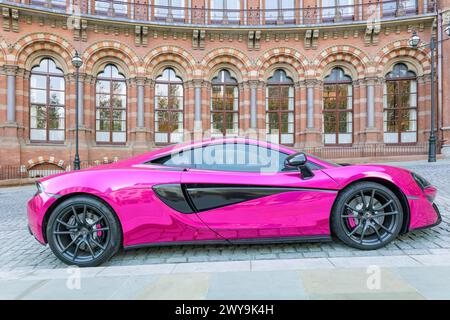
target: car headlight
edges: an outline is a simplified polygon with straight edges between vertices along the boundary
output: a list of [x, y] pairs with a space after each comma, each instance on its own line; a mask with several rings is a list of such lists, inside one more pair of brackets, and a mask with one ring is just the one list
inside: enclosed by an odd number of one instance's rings
[[44, 192], [44, 188], [42, 184], [43, 183], [41, 183], [37, 181], [36, 180], [36, 184], [35, 182], [37, 190], [35, 195], [37, 195]]
[[431, 186], [431, 183], [427, 180], [421, 176], [414, 172], [411, 172], [413, 178], [422, 190], [424, 190], [428, 187]]

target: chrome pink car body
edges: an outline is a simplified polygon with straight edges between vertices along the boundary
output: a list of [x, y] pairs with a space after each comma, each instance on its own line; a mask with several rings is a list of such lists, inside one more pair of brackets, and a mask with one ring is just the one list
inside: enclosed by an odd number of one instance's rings
[[[123, 234], [123, 247], [129, 247], [149, 244], [181, 242], [187, 243], [204, 240], [214, 241], [252, 239], [303, 237], [326, 237], [330, 235], [330, 214], [338, 192], [353, 182], [363, 179], [369, 179], [393, 184], [400, 190], [408, 204], [410, 214], [407, 226], [408, 230], [434, 225], [439, 217], [427, 197], [434, 197], [437, 190], [430, 186], [425, 193], [417, 184], [407, 170], [381, 165], [368, 165], [336, 166], [311, 156], [308, 160], [321, 166], [322, 170], [315, 170], [313, 179], [306, 180], [301, 179], [298, 172], [281, 172], [274, 175], [263, 175], [259, 173], [251, 173], [201, 170], [191, 169], [185, 171], [178, 169], [155, 165], [148, 166], [142, 163], [186, 148], [227, 141], [242, 142], [277, 148], [288, 155], [296, 152], [293, 150], [263, 142], [244, 139], [215, 139], [212, 141], [205, 141], [165, 148], [112, 164], [75, 172], [60, 174], [40, 180], [45, 191], [34, 196], [28, 203], [28, 216], [30, 230], [39, 242], [46, 243], [45, 234], [45, 224], [53, 205], [68, 195], [77, 194], [89, 194], [97, 197], [108, 203], [118, 216]], [[212, 178], [215, 183], [228, 184], [242, 184], [255, 186], [292, 187], [296, 189], [197, 213], [189, 214], [181, 213], [164, 204], [151, 187], [162, 184], [212, 183]]]

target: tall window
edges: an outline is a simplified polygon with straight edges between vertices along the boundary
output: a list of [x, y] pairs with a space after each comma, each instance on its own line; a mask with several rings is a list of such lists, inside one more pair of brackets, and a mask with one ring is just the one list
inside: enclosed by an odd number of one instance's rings
[[218, 22], [223, 21], [238, 22], [240, 19], [240, 0], [211, 0], [211, 20]]
[[31, 69], [30, 86], [30, 140], [37, 142], [63, 142], [65, 137], [65, 83], [63, 71], [57, 67], [54, 61], [48, 58], [45, 58], [40, 61], [40, 64]]
[[[46, 6], [51, 5], [51, 8], [54, 9], [61, 9], [66, 10], [66, 6], [67, 6], [66, 0], [49, 0], [51, 1], [43, 0], [30, 0], [29, 4], [40, 6]], [[22, 0], [21, 3], [24, 3]]]
[[346, 75], [342, 69], [338, 67], [332, 70], [329, 76], [324, 79], [323, 98], [323, 117], [324, 139], [324, 144], [352, 144], [352, 92], [352, 80], [350, 76]]
[[155, 91], [155, 142], [161, 144], [183, 142], [183, 121], [184, 95], [183, 82], [181, 78], [176, 75], [175, 71], [171, 68], [166, 68], [160, 76], [156, 78]]
[[322, 0], [322, 18], [324, 21], [329, 20], [334, 20], [338, 18], [345, 20], [349, 20], [353, 19], [354, 15], [354, 0]]
[[404, 14], [407, 14], [416, 13], [418, 7], [417, 0], [383, 0], [382, 5], [383, 16], [400, 16]]
[[295, 19], [295, 0], [265, 0], [265, 15], [266, 23], [275, 23], [278, 21], [289, 22], [293, 22]]
[[154, 0], [154, 14], [157, 19], [164, 19], [171, 18], [175, 20], [184, 20], [185, 12], [185, 0]]
[[266, 90], [266, 129], [267, 139], [272, 142], [277, 143], [287, 144], [289, 145], [294, 143], [294, 91], [293, 80], [288, 76], [284, 70], [279, 69], [274, 72], [273, 76], [268, 79]]
[[228, 70], [221, 70], [216, 77], [212, 79], [211, 114], [211, 124], [212, 136], [229, 136], [238, 135], [238, 119], [239, 97], [238, 83], [236, 79], [232, 77]]
[[105, 66], [104, 71], [98, 74], [96, 85], [96, 141], [100, 143], [126, 143], [126, 112], [127, 88], [124, 75], [120, 73], [117, 67], [111, 63]]
[[128, 13], [128, 0], [96, 0], [95, 3], [95, 13], [100, 15], [115, 16], [115, 17], [120, 16], [126, 17]]
[[384, 89], [384, 143], [413, 143], [417, 141], [417, 85], [416, 74], [408, 69], [406, 65], [402, 63], [397, 63], [390, 72], [386, 75]]

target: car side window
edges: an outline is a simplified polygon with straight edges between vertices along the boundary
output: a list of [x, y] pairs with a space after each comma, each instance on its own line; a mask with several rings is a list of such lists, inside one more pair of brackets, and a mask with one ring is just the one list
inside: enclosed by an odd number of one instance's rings
[[[205, 170], [227, 171], [248, 172], [274, 172], [295, 171], [298, 169], [292, 168], [285, 168], [284, 164], [285, 160], [289, 155], [283, 152], [277, 150], [251, 144], [239, 143], [224, 143], [222, 144], [212, 144], [197, 148], [184, 150], [180, 152], [164, 156], [151, 161], [149, 163], [188, 168], [193, 168]], [[312, 170], [320, 169], [320, 166], [310, 162], [306, 165]]]
[[180, 152], [171, 154], [149, 161], [148, 164], [158, 164], [168, 166], [179, 167], [190, 168], [194, 168], [196, 167], [193, 160], [193, 151], [192, 149], [188, 149]]
[[199, 150], [194, 150], [194, 156], [195, 160], [200, 159], [202, 161], [195, 161], [196, 168], [206, 170], [236, 171], [239, 172], [279, 172], [284, 166], [284, 158], [279, 151], [251, 144], [239, 143], [226, 143], [222, 144], [212, 144], [201, 148], [202, 156], [195, 155]]

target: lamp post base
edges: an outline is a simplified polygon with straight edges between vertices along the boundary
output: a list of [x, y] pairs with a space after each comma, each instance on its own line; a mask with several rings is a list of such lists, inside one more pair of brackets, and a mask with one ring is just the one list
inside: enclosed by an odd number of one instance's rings
[[74, 170], [80, 170], [80, 160], [78, 155], [75, 155], [74, 162], [73, 161]]
[[428, 158], [428, 162], [436, 162], [436, 138], [433, 134], [429, 139], [429, 149]]

